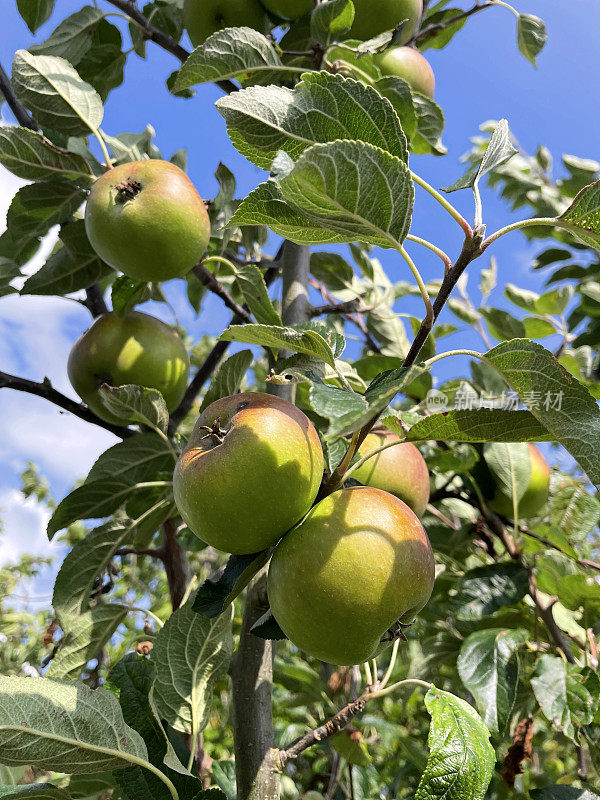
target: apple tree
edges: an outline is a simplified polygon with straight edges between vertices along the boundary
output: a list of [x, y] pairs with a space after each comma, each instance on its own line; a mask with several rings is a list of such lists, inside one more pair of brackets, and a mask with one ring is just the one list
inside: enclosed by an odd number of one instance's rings
[[[89, 310], [91, 328], [75, 343], [66, 369], [80, 401], [59, 392], [47, 378], [0, 373], [0, 388], [40, 397], [116, 438], [67, 497], [55, 499], [32, 463], [23, 472], [23, 492], [51, 509], [48, 537], [60, 539], [65, 551], [48, 612], [25, 616], [8, 596], [0, 601], [0, 797], [231, 800], [406, 798], [590, 800], [600, 788], [600, 681], [598, 676], [600, 428], [598, 354], [600, 307], [600, 164], [565, 155], [558, 179], [547, 148], [526, 154], [503, 119], [485, 124], [473, 141], [465, 174], [441, 190], [419, 176], [419, 159], [444, 157], [442, 114], [426, 49], [442, 49], [479, 13], [515, 13], [518, 50], [534, 64], [547, 39], [543, 21], [497, 0], [457, 9], [446, 0], [217, 0], [93, 0], [57, 23], [48, 38], [16, 52], [10, 76], [0, 66], [0, 92], [17, 123], [0, 126], [0, 164], [27, 183], [12, 199], [0, 245], [0, 293], [67, 297]], [[163, 157], [149, 127], [140, 134], [104, 130], [103, 113], [131, 58], [142, 58], [158, 46], [177, 60], [165, 88], [193, 105], [198, 84], [215, 83], [223, 93], [216, 103], [236, 150], [266, 174], [246, 197], [238, 197], [235, 175], [223, 164], [214, 164], [219, 194], [203, 201], [187, 176], [185, 149]], [[215, 294], [232, 315], [221, 334], [199, 338], [138, 310], [149, 300], [168, 305], [165, 283], [175, 280], [200, 321], [206, 296]], [[539, 293], [504, 281], [497, 273], [493, 245], [508, 234], [538, 241]], [[460, 244], [438, 240], [411, 226], [414, 204], [437, 202], [455, 224]], [[487, 225], [480, 188], [486, 181], [522, 219], [494, 230]], [[16, 0], [31, 34], [60, 10], [52, 0]], [[43, 565], [34, 553], [0, 573], [4, 595]], [[22, 272], [44, 237], [59, 225], [58, 244], [37, 273]], [[395, 283], [377, 258], [379, 249], [392, 251], [410, 279]], [[481, 347], [444, 350], [442, 339], [464, 326]], [[418, 266], [421, 247], [439, 259], [439, 279], [426, 283]], [[453, 206], [453, 193], [467, 190], [474, 199], [469, 220]], [[499, 279], [513, 313], [489, 303]], [[459, 364], [451, 380], [438, 381], [436, 372], [445, 358]], [[562, 470], [547, 465], [560, 453]]]

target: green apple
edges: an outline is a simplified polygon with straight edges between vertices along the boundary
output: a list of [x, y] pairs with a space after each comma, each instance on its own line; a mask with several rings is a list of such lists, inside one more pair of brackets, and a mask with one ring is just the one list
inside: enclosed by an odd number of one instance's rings
[[194, 47], [201, 45], [209, 36], [218, 31], [230, 27], [249, 27], [264, 33], [269, 30], [269, 20], [259, 0], [184, 0], [184, 23]]
[[126, 163], [104, 173], [93, 185], [86, 205], [85, 218], [86, 231], [92, 247], [101, 259], [114, 268], [139, 281], [164, 281], [183, 276], [196, 264], [206, 250], [210, 235], [210, 223], [204, 203], [186, 174], [174, 164], [160, 160], [149, 160]]
[[349, 37], [364, 40], [373, 38], [386, 31], [391, 30], [403, 20], [408, 20], [403, 30], [399, 43], [404, 44], [415, 35], [419, 27], [423, 9], [423, 0], [380, 0], [376, 3], [371, 0], [354, 0], [355, 12], [355, 19]]
[[[525, 492], [519, 500], [518, 505], [518, 512], [520, 517], [525, 518], [536, 516], [548, 501], [549, 494], [551, 469], [537, 447], [533, 443], [528, 443], [530, 454], [531, 476], [529, 484]], [[497, 487], [494, 495], [488, 504], [491, 509], [502, 516], [510, 519], [514, 517], [513, 498]]]
[[274, 16], [284, 20], [294, 20], [311, 12], [314, 6], [312, 0], [261, 0], [263, 6]]
[[306, 514], [315, 499], [323, 477], [323, 454], [318, 434], [310, 421], [296, 406], [275, 396], [259, 393], [242, 393], [213, 402], [199, 417], [187, 447], [177, 463], [174, 475], [174, 495], [177, 506], [188, 527], [204, 542], [228, 553], [247, 554], [258, 552], [272, 545]]
[[268, 574], [268, 594], [272, 612], [283, 631], [299, 649], [328, 663], [346, 665], [361, 663], [372, 657], [389, 628], [397, 622], [411, 623], [432, 594], [435, 574], [434, 558], [428, 538], [418, 518], [403, 502], [386, 492], [369, 487], [354, 487], [335, 492], [316, 505], [298, 527], [294, 528], [275, 548]]
[[[357, 480], [366, 485], [391, 493], [407, 504], [418, 517], [422, 516], [429, 501], [430, 483], [428, 468], [419, 450], [411, 443], [399, 443], [374, 456], [351, 475]], [[363, 457], [374, 450], [395, 441], [401, 442], [399, 435], [391, 432], [377, 431], [368, 435], [359, 450], [359, 455]]]
[[73, 387], [80, 397], [100, 418], [115, 424], [124, 422], [104, 408], [99, 396], [99, 388], [104, 383], [114, 386], [133, 384], [156, 389], [161, 392], [170, 411], [178, 406], [185, 392], [189, 374], [189, 358], [183, 341], [174, 329], [157, 319], [139, 312], [133, 311], [121, 317], [112, 312], [99, 317], [74, 345], [68, 358], [68, 375]]
[[435, 75], [427, 59], [414, 47], [392, 47], [373, 58], [373, 62], [381, 71], [383, 75], [394, 76], [404, 79], [415, 90], [433, 99], [435, 92]]

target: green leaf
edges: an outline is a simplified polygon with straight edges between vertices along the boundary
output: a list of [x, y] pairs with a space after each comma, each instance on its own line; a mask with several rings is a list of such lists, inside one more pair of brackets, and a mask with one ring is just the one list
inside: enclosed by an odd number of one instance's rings
[[[490, 259], [489, 268], [481, 270], [481, 276], [479, 288], [482, 295], [482, 299], [485, 301], [497, 284], [497, 260], [493, 255]], [[506, 287], [508, 290], [508, 285]]]
[[245, 376], [253, 361], [253, 356], [251, 350], [243, 350], [231, 356], [222, 363], [203, 399], [200, 409], [202, 411], [215, 401], [224, 397], [228, 397], [238, 392]]
[[86, 479], [87, 483], [109, 478], [118, 479], [134, 484], [163, 478], [172, 473], [175, 458], [173, 453], [163, 439], [154, 433], [142, 433], [118, 443], [101, 454], [90, 470]]
[[428, 416], [411, 427], [406, 435], [408, 441], [425, 441], [430, 440], [464, 442], [529, 442], [552, 441], [553, 437], [529, 411], [512, 411], [480, 409], [471, 411], [449, 411]]
[[83, 157], [57, 147], [38, 133], [25, 128], [14, 126], [0, 126], [0, 163], [11, 172], [22, 179], [35, 181], [62, 175], [71, 178], [90, 178], [91, 171], [89, 166]]
[[530, 791], [532, 800], [600, 800], [599, 796], [586, 789], [562, 785], [557, 785], [553, 786], [548, 786], [542, 789], [534, 789]]
[[322, 45], [327, 45], [333, 40], [342, 38], [350, 29], [354, 21], [355, 11], [353, 3], [348, 0], [331, 0], [316, 7], [311, 15], [310, 24], [311, 38]]
[[600, 681], [593, 670], [566, 663], [564, 659], [543, 653], [537, 661], [535, 675], [531, 681], [533, 692], [545, 716], [574, 743], [578, 744], [576, 727], [591, 723], [598, 709]]
[[545, 25], [542, 19], [536, 16], [529, 14], [519, 14], [517, 28], [518, 47], [520, 52], [536, 67], [536, 58], [546, 45], [547, 39], [547, 34]]
[[342, 256], [336, 253], [328, 252], [312, 252], [310, 259], [310, 272], [314, 277], [325, 285], [327, 289], [333, 292], [339, 293], [351, 291], [353, 296], [357, 295], [353, 287], [355, 280], [354, 270]]
[[569, 539], [576, 542], [583, 542], [596, 526], [600, 519], [600, 502], [597, 497], [589, 494], [580, 482], [563, 475], [559, 475], [552, 478], [549, 504], [552, 524], [558, 529], [568, 532]]
[[[459, 444], [448, 450], [436, 450], [433, 455], [427, 457], [427, 463], [429, 468], [442, 472], [454, 472], [458, 474], [468, 472], [475, 466], [479, 459], [477, 451], [470, 444]], [[385, 425], [386, 420], [382, 420]]]
[[104, 103], [110, 91], [123, 83], [127, 54], [122, 51], [122, 39], [119, 29], [104, 18], [96, 28], [91, 46], [77, 66], [81, 78], [91, 84], [96, 90]]
[[132, 385], [127, 385], [119, 387], [113, 387], [105, 384], [100, 388], [99, 393], [101, 400], [108, 410], [125, 421], [142, 424], [164, 433], [167, 431], [169, 419], [168, 409], [162, 396], [158, 390]]
[[76, 66], [90, 48], [95, 30], [99, 23], [103, 18], [103, 13], [100, 9], [93, 6], [87, 5], [63, 20], [47, 39], [40, 43], [31, 46], [28, 51], [35, 55], [58, 56], [68, 61], [71, 65]]
[[213, 619], [224, 611], [243, 590], [268, 561], [272, 553], [268, 549], [257, 554], [243, 555], [231, 555], [223, 571], [207, 579], [199, 588], [193, 604], [193, 611], [209, 619]]
[[212, 765], [212, 777], [214, 781], [225, 794], [228, 800], [236, 800], [237, 794], [235, 771], [235, 761], [214, 761]]
[[457, 595], [453, 600], [456, 610], [456, 618], [462, 621], [476, 621], [490, 615], [503, 608], [519, 602], [526, 595], [528, 588], [528, 573], [525, 567], [518, 564], [509, 562], [479, 567], [466, 572], [459, 582], [457, 589]]
[[208, 724], [212, 706], [212, 691], [214, 682], [226, 675], [233, 650], [233, 640], [231, 628], [232, 612], [226, 612], [210, 620], [194, 612], [191, 600], [174, 612], [157, 635], [152, 653], [152, 662], [155, 667], [156, 675], [152, 690], [153, 701], [159, 716], [179, 731], [197, 736]]
[[450, 186], [441, 190], [448, 193], [467, 188], [475, 188], [478, 184], [482, 177], [506, 163], [518, 152], [512, 144], [507, 120], [503, 119], [498, 122], [491, 137], [480, 164], [476, 167], [469, 170], [465, 176]]
[[384, 76], [375, 81], [374, 85], [376, 89], [381, 95], [389, 100], [397, 114], [403, 129], [409, 141], [412, 141], [417, 129], [419, 119], [413, 98], [413, 94], [409, 84], [401, 78], [394, 76]]
[[148, 756], [142, 737], [125, 724], [116, 696], [101, 688], [93, 691], [81, 683], [59, 681], [41, 677], [37, 678], [0, 677], [0, 747], [3, 763], [9, 766], [33, 765], [45, 770], [80, 774], [119, 769], [133, 763], [144, 765]]
[[279, 181], [280, 190], [285, 200], [300, 208], [303, 214], [318, 225], [342, 235], [347, 242], [361, 241], [386, 248], [398, 248], [409, 232], [414, 202], [414, 188], [409, 170], [404, 161], [370, 144], [357, 141], [338, 141], [327, 144], [316, 145], [305, 151], [288, 175]]
[[342, 730], [331, 738], [331, 743], [335, 751], [350, 765], [365, 766], [372, 761], [368, 748], [359, 731]]
[[270, 228], [275, 233], [289, 240], [313, 245], [342, 243], [346, 241], [346, 237], [323, 228], [312, 222], [297, 208], [284, 201], [277, 184], [273, 179], [259, 185], [240, 205], [229, 221], [228, 227], [255, 225], [264, 225]]
[[541, 314], [550, 314], [559, 315], [564, 312], [573, 295], [573, 286], [564, 286], [543, 294], [539, 299], [537, 306], [537, 312]]
[[458, 672], [463, 683], [473, 696], [484, 722], [493, 734], [502, 735], [507, 732], [516, 703], [520, 672], [519, 649], [527, 639], [527, 632], [520, 630], [510, 631], [499, 629], [491, 629], [472, 633], [462, 644], [457, 664]]
[[263, 274], [256, 265], [248, 265], [241, 268], [236, 268], [235, 273], [237, 286], [242, 293], [247, 305], [259, 324], [282, 326], [283, 323], [279, 314], [275, 309], [268, 293]]
[[276, 86], [253, 86], [217, 100], [217, 108], [226, 120], [230, 137], [236, 148], [252, 162], [268, 170], [279, 151], [285, 151], [294, 161], [315, 144], [333, 142], [340, 139], [366, 142], [391, 153], [406, 163], [408, 156], [406, 139], [391, 103], [372, 88], [357, 81], [325, 72], [305, 74], [293, 90]]
[[17, 0], [17, 7], [20, 14], [32, 34], [47, 21], [53, 12], [55, 0]]
[[536, 392], [543, 400], [538, 404], [532, 403], [531, 412], [580, 464], [595, 485], [600, 485], [600, 463], [597, 455], [600, 450], [600, 411], [595, 400], [584, 386], [568, 373], [550, 352], [538, 344], [527, 340], [513, 340], [499, 345], [489, 352], [486, 357], [521, 398], [534, 396]]
[[3, 800], [29, 800], [70, 800], [70, 796], [65, 790], [48, 783], [43, 784], [36, 784], [16, 786], [0, 786], [0, 797]]
[[259, 345], [277, 350], [288, 350], [309, 355], [324, 361], [334, 368], [335, 360], [330, 346], [321, 334], [313, 330], [300, 331], [293, 328], [265, 325], [233, 325], [228, 327], [219, 338], [223, 341], [235, 341], [255, 345]]
[[530, 290], [523, 289], [513, 284], [509, 283], [505, 285], [504, 294], [512, 303], [527, 311], [533, 312], [537, 312], [537, 304], [540, 298], [540, 295]]
[[428, 741], [430, 753], [426, 768], [415, 795], [415, 800], [431, 800], [442, 797], [447, 800], [483, 800], [492, 777], [495, 761], [495, 753], [489, 742], [489, 732], [474, 709], [464, 701], [433, 686], [426, 695], [425, 704], [432, 718]]
[[518, 502], [524, 495], [531, 481], [531, 458], [530, 451], [526, 443], [492, 443], [484, 445], [484, 457], [499, 489], [507, 496]]
[[119, 316], [123, 316], [135, 308], [135, 306], [150, 300], [152, 293], [152, 284], [147, 282], [142, 282], [132, 279], [125, 275], [119, 275], [111, 286], [111, 300], [112, 310]]
[[490, 332], [497, 340], [507, 340], [525, 337], [525, 328], [522, 322], [514, 317], [504, 310], [495, 308], [481, 307], [480, 313], [486, 321]]
[[11, 285], [11, 281], [22, 276], [19, 268], [10, 258], [0, 257], [0, 297], [15, 293], [18, 291]]
[[574, 199], [571, 205], [558, 219], [569, 223], [568, 230], [574, 234], [580, 241], [596, 249], [600, 246], [600, 180], [583, 188]]
[[87, 288], [96, 282], [111, 275], [115, 272], [100, 259], [92, 248], [87, 237], [84, 220], [76, 220], [62, 227], [59, 236], [63, 246], [50, 255], [45, 264], [25, 282], [20, 294], [43, 295], [65, 295]]
[[470, 325], [476, 325], [480, 318], [480, 314], [469, 304], [465, 301], [457, 298], [450, 298], [448, 301], [448, 307], [457, 318]]
[[101, 99], [92, 86], [82, 80], [76, 70], [64, 59], [53, 56], [34, 56], [24, 50], [17, 50], [13, 64], [12, 82], [16, 96], [33, 114], [39, 124], [72, 136], [85, 135], [99, 127], [103, 117], [103, 108]]
[[35, 183], [22, 187], [14, 197], [7, 213], [7, 227], [17, 247], [11, 255], [18, 264], [23, 264], [27, 260], [27, 249], [34, 242], [38, 247], [42, 239], [53, 226], [68, 222], [84, 201], [86, 194], [81, 188], [65, 179], [57, 178], [51, 181]]
[[222, 29], [208, 37], [205, 42], [194, 50], [179, 71], [174, 87], [177, 92], [198, 84], [226, 80], [242, 74], [270, 73], [285, 70], [271, 42], [258, 31], [245, 27]]
[[417, 116], [417, 130], [411, 141], [411, 150], [417, 154], [432, 154], [441, 156], [447, 154], [447, 148], [442, 144], [441, 137], [445, 124], [445, 120], [443, 112], [439, 105], [424, 95], [413, 92], [413, 103]]

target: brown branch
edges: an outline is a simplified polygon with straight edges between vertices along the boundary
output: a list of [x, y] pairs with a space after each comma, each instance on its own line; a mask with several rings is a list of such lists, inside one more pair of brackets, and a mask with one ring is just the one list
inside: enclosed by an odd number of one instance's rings
[[[145, 39], [152, 41], [160, 47], [173, 55], [183, 63], [186, 61], [190, 53], [167, 34], [152, 24], [142, 13], [136, 6], [134, 0], [107, 0], [110, 4], [124, 12], [140, 29]], [[237, 87], [232, 81], [227, 80], [223, 81], [217, 81], [216, 85], [228, 94], [237, 91], [239, 87]]]
[[86, 406], [71, 399], [54, 388], [48, 378], [39, 383], [0, 371], [0, 389], [8, 388], [43, 398], [83, 420], [89, 422], [105, 429], [123, 439], [136, 434], [129, 428], [112, 424], [101, 419]]
[[114, 555], [120, 557], [124, 557], [129, 555], [142, 556], [146, 556], [158, 559], [164, 561], [166, 554], [164, 548], [158, 549], [138, 549], [131, 547], [123, 548], [117, 550]]
[[179, 608], [185, 595], [190, 575], [190, 565], [186, 554], [179, 544], [177, 537], [177, 520], [167, 520], [163, 525], [164, 536], [163, 561], [168, 583], [173, 612]]
[[[378, 355], [381, 351], [379, 346], [373, 338], [368, 330], [362, 314], [356, 313], [346, 313], [345, 315], [348, 320], [354, 324], [363, 335], [367, 346]], [[334, 305], [336, 302], [332, 296], [321, 282], [317, 281], [313, 278], [309, 278], [309, 282], [311, 286], [319, 291], [328, 305]]]
[[435, 36], [454, 24], [470, 17], [486, 9], [498, 4], [493, 0], [486, 0], [486, 2], [477, 2], [472, 8], [443, 21], [438, 23], [432, 23], [416, 33], [414, 37], [406, 44], [412, 44], [428, 36]]
[[0, 63], [0, 92], [3, 96], [7, 104], [13, 113], [20, 126], [36, 131], [38, 130], [38, 126], [30, 113], [17, 99], [13, 89], [12, 85], [8, 76]]
[[309, 316], [312, 318], [324, 315], [334, 314], [349, 315], [356, 313], [360, 313], [362, 309], [362, 302], [361, 298], [355, 298], [349, 301], [336, 303], [334, 302], [318, 306], [311, 306], [309, 310]]
[[199, 262], [192, 271], [201, 284], [214, 294], [219, 297], [230, 310], [243, 322], [250, 323], [254, 321], [252, 316], [246, 308], [233, 299], [223, 285], [208, 268]]
[[86, 290], [86, 299], [83, 304], [88, 308], [94, 319], [109, 312], [106, 304], [102, 290], [99, 284], [95, 283]]

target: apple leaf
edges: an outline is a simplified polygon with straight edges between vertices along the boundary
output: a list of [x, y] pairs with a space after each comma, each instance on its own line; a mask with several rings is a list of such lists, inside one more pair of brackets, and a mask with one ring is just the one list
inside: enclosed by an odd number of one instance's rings
[[100, 9], [90, 5], [87, 5], [64, 19], [46, 40], [29, 48], [29, 52], [35, 55], [58, 56], [68, 61], [71, 65], [76, 66], [91, 48], [94, 33], [104, 15]]
[[34, 678], [0, 677], [0, 746], [3, 764], [9, 766], [32, 765], [48, 771], [84, 774], [127, 767], [132, 763], [147, 766], [147, 751], [144, 742], [137, 732], [125, 724], [117, 699], [112, 693], [101, 688], [92, 690], [83, 683], [59, 681], [42, 677]]
[[59, 175], [71, 178], [90, 178], [90, 168], [82, 156], [56, 147], [39, 133], [25, 128], [14, 126], [1, 126], [0, 131], [0, 163], [13, 174], [25, 180], [41, 180]]
[[527, 632], [522, 630], [491, 629], [474, 632], [463, 642], [457, 664], [458, 671], [463, 684], [473, 695], [484, 722], [493, 734], [505, 734], [510, 723], [517, 697], [520, 669], [519, 649], [527, 639]]
[[55, 0], [17, 0], [17, 7], [20, 14], [32, 34], [49, 19], [54, 9]]
[[200, 409], [201, 412], [212, 403], [221, 398], [230, 396], [237, 393], [244, 378], [253, 361], [253, 353], [249, 350], [244, 350], [234, 354], [221, 364], [209, 387], [204, 396]]
[[282, 326], [283, 323], [269, 296], [263, 273], [255, 264], [235, 269], [236, 283], [243, 295], [247, 305], [259, 324]]
[[517, 30], [518, 47], [520, 52], [536, 67], [536, 58], [545, 47], [547, 40], [547, 33], [544, 21], [535, 15], [519, 13], [518, 17]]
[[134, 385], [128, 385], [113, 387], [105, 384], [100, 387], [99, 396], [108, 411], [128, 422], [142, 424], [161, 432], [166, 433], [168, 427], [169, 415], [167, 407], [161, 393], [157, 390]]
[[432, 414], [413, 425], [406, 434], [407, 441], [425, 441], [430, 440], [464, 442], [527, 442], [554, 441], [553, 437], [529, 411], [510, 411], [486, 409], [478, 409], [471, 411], [464, 410]]
[[417, 154], [430, 154], [442, 156], [448, 152], [441, 139], [445, 124], [445, 118], [441, 107], [430, 98], [415, 92], [413, 96], [413, 103], [417, 116], [417, 130], [411, 140], [411, 150]]
[[214, 618], [223, 612], [243, 590], [268, 561], [272, 550], [265, 550], [257, 554], [241, 555], [231, 555], [223, 570], [208, 578], [198, 589], [193, 605], [194, 612], [210, 619]]
[[287, 639], [287, 637], [278, 624], [271, 610], [269, 609], [251, 626], [250, 631], [253, 635], [263, 639], [281, 641]]
[[269, 169], [279, 151], [284, 151], [295, 161], [309, 148], [315, 144], [333, 142], [340, 139], [366, 142], [384, 150], [406, 162], [408, 157], [406, 138], [392, 104], [374, 89], [355, 80], [325, 72], [305, 73], [294, 89], [276, 86], [253, 86], [217, 100], [217, 108], [226, 120], [230, 138], [240, 152], [259, 167]]
[[84, 201], [86, 194], [80, 187], [63, 178], [58, 177], [51, 181], [34, 183], [20, 188], [12, 200], [6, 216], [7, 227], [16, 245], [10, 255], [17, 264], [22, 264], [29, 259], [27, 250], [31, 245], [39, 246], [41, 240], [53, 226], [68, 222]]
[[36, 784], [16, 786], [4, 786], [0, 785], [0, 797], [3, 800], [70, 800], [70, 796], [65, 790], [47, 783], [43, 784]]
[[541, 397], [540, 403], [531, 402], [531, 412], [556, 440], [562, 444], [586, 472], [594, 485], [600, 485], [600, 465], [597, 455], [600, 449], [600, 409], [588, 390], [567, 371], [550, 352], [538, 344], [526, 339], [516, 339], [498, 345], [485, 356], [523, 401], [530, 397]]
[[197, 84], [227, 80], [242, 75], [254, 74], [262, 72], [286, 71], [272, 43], [264, 36], [254, 29], [246, 27], [222, 29], [213, 34], [189, 56], [179, 71], [174, 87], [175, 91], [181, 91]]
[[314, 41], [326, 46], [334, 39], [339, 39], [351, 29], [355, 16], [354, 4], [349, 0], [329, 0], [329, 2], [316, 6], [311, 15], [310, 26], [311, 36]]
[[45, 264], [25, 282], [20, 294], [41, 295], [65, 295], [87, 288], [96, 282], [113, 274], [113, 270], [100, 259], [92, 248], [87, 237], [84, 220], [76, 220], [61, 228], [59, 236], [62, 247], [51, 254]]
[[568, 223], [568, 230], [584, 243], [595, 249], [600, 248], [600, 181], [596, 181], [580, 191], [572, 202], [570, 206], [558, 219]]
[[507, 120], [502, 118], [495, 128], [487, 148], [479, 165], [469, 170], [465, 176], [450, 186], [441, 190], [447, 193], [451, 193], [458, 190], [476, 187], [482, 177], [509, 161], [518, 151], [512, 145], [511, 136]]
[[18, 290], [10, 284], [16, 278], [22, 277], [22, 274], [18, 266], [10, 258], [0, 257], [0, 298], [17, 292]]
[[272, 348], [274, 350], [288, 350], [309, 355], [324, 361], [334, 368], [335, 359], [330, 345], [322, 335], [314, 330], [298, 330], [294, 328], [266, 325], [230, 325], [220, 337], [221, 341], [232, 341]]
[[418, 118], [413, 99], [413, 94], [409, 84], [401, 78], [396, 76], [383, 76], [375, 81], [374, 86], [381, 95], [389, 100], [397, 114], [403, 129], [408, 139], [412, 140], [417, 130]]
[[533, 692], [546, 718], [576, 744], [580, 742], [575, 728], [592, 722], [597, 711], [600, 697], [600, 680], [593, 670], [566, 663], [562, 658], [543, 653], [537, 661], [535, 674], [531, 681]]
[[212, 688], [215, 681], [226, 675], [233, 651], [232, 622], [232, 610], [227, 611], [211, 620], [194, 612], [193, 598], [173, 613], [155, 638], [151, 659], [155, 667], [155, 678], [152, 688], [153, 702], [160, 719], [168, 722], [175, 730], [192, 735], [195, 739], [208, 723], [212, 705]]
[[532, 789], [530, 793], [532, 800], [600, 800], [599, 796], [588, 789], [568, 786], [566, 785], [555, 785], [549, 786], [542, 789]]
[[229, 221], [228, 227], [255, 225], [264, 225], [270, 228], [275, 233], [294, 242], [314, 245], [323, 244], [334, 244], [346, 242], [346, 238], [340, 234], [327, 230], [312, 222], [297, 208], [284, 200], [277, 184], [273, 179], [261, 184], [243, 200]]
[[508, 562], [474, 568], [463, 575], [457, 587], [457, 594], [453, 601], [453, 605], [456, 610], [456, 618], [462, 621], [477, 621], [503, 608], [519, 602], [527, 594], [529, 576], [526, 568], [516, 563]]
[[16, 96], [33, 114], [39, 124], [72, 136], [81, 136], [97, 130], [103, 118], [103, 105], [100, 97], [91, 85], [82, 80], [76, 70], [65, 59], [54, 56], [35, 56], [24, 50], [17, 50], [13, 64], [12, 82]]
[[430, 752], [427, 764], [415, 795], [415, 800], [432, 800], [443, 797], [453, 800], [465, 798], [472, 800], [483, 800], [491, 780], [495, 763], [495, 753], [489, 741], [489, 732], [476, 712], [467, 702], [432, 686], [425, 698], [425, 704], [431, 716], [431, 723], [428, 742]]
[[339, 234], [348, 242], [360, 241], [386, 248], [398, 249], [409, 232], [414, 202], [414, 188], [409, 168], [401, 159], [368, 143], [357, 141], [337, 141], [326, 144], [315, 145], [304, 152], [288, 174], [278, 180], [279, 186], [284, 199], [300, 209], [310, 221]]
[[549, 502], [552, 525], [560, 530], [568, 531], [569, 539], [575, 542], [583, 542], [596, 526], [600, 520], [600, 502], [596, 496], [589, 494], [580, 482], [567, 476], [556, 474], [551, 476], [551, 486]]
[[484, 458], [494, 477], [496, 485], [505, 495], [518, 503], [526, 491], [531, 481], [531, 460], [530, 451], [526, 443], [487, 443], [484, 447]]

